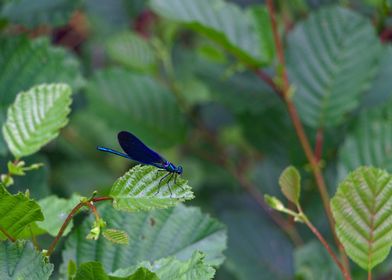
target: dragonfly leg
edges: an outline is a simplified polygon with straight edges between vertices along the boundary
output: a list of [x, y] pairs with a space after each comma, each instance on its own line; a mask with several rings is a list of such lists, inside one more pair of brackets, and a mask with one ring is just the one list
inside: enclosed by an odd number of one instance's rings
[[[176, 180], [178, 175], [176, 173], [174, 176], [174, 184], [176, 185], [177, 184]], [[183, 190], [181, 191], [185, 191], [185, 190], [181, 185], [179, 187]]]
[[174, 173], [171, 173], [171, 176], [169, 178], [168, 183], [167, 181], [169, 191], [170, 193], [170, 197], [172, 197], [172, 192], [170, 186], [170, 182], [172, 179], [174, 175]]
[[[158, 185], [158, 189], [156, 193], [157, 195], [159, 193], [161, 184], [164, 179], [171, 174], [169, 173], [165, 174], [160, 180]], [[160, 171], [159, 169], [158, 171]]]

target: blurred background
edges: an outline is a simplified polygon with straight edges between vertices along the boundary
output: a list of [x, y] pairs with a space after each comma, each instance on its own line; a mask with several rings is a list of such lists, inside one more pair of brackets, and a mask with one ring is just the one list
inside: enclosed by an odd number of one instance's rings
[[[169, 1], [178, 4], [178, 9], [165, 8], [164, 1], [86, 0], [69, 1], [63, 0], [5, 1], [1, 2], [0, 81], [0, 124], [4, 121], [6, 109], [13, 101], [17, 93], [41, 82], [68, 82], [74, 91], [70, 122], [62, 131], [61, 136], [28, 161], [45, 163], [45, 167], [15, 182], [21, 191], [29, 187], [32, 198], [41, 198], [51, 194], [68, 197], [75, 192], [88, 197], [95, 189], [105, 193], [114, 181], [135, 163], [122, 158], [98, 152], [95, 146], [100, 145], [120, 150], [116, 135], [121, 130], [130, 131], [173, 163], [184, 167], [183, 176], [194, 190], [197, 198], [187, 204], [199, 206], [228, 226], [228, 245], [225, 264], [218, 271], [215, 279], [291, 279], [309, 259], [315, 258], [322, 262], [330, 261], [307, 228], [287, 219], [297, 234], [287, 235], [271, 220], [272, 210], [263, 209], [262, 194], [271, 194], [283, 199], [277, 183], [281, 171], [290, 164], [297, 166], [303, 175], [302, 205], [312, 221], [327, 237], [331, 238], [322, 204], [305, 156], [298, 141], [284, 104], [276, 93], [234, 54], [226, 49], [220, 33], [197, 27], [197, 23], [185, 22], [186, 15], [198, 18], [201, 4], [196, 0], [187, 12], [181, 13], [181, 1]], [[280, 29], [288, 46], [287, 55], [295, 57], [303, 42], [301, 24], [321, 7], [344, 7], [353, 11], [366, 25], [364, 36], [369, 46], [359, 52], [370, 52], [383, 42], [383, 50], [375, 50], [370, 65], [377, 65], [372, 71], [363, 63], [361, 69], [374, 75], [355, 97], [355, 103], [340, 121], [325, 129], [321, 161], [331, 196], [335, 192], [338, 180], [359, 164], [375, 164], [379, 167], [392, 167], [392, 157], [387, 152], [382, 159], [359, 157], [358, 162], [353, 162], [351, 155], [358, 153], [353, 143], [364, 128], [362, 122], [371, 122], [377, 114], [376, 126], [392, 120], [384, 107], [391, 95], [392, 51], [389, 45], [392, 38], [392, 17], [386, 1], [370, 1], [296, 0], [292, 1], [275, 1]], [[231, 9], [246, 14], [255, 13], [263, 26], [261, 47], [265, 55], [257, 65], [274, 77], [276, 63], [275, 54], [267, 13], [262, 1], [229, 1]], [[296, 89], [302, 90], [295, 70], [301, 71], [299, 60], [287, 58]], [[10, 157], [4, 142], [0, 136], [1, 167], [3, 172]], [[318, 129], [305, 118], [306, 130], [314, 146]], [[387, 273], [392, 266], [389, 261], [379, 268], [379, 274]], [[220, 19], [224, 30], [226, 21], [242, 22], [242, 17]], [[325, 275], [335, 275], [336, 270], [332, 263]], [[224, 5], [219, 1], [211, 1], [211, 5]], [[12, 56], [17, 56], [20, 60], [9, 62]], [[309, 279], [299, 272], [298, 279]]]

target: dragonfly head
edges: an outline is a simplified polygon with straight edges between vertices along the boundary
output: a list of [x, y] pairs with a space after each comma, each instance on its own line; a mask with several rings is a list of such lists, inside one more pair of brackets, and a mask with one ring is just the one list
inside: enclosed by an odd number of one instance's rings
[[183, 173], [183, 169], [182, 166], [178, 166], [176, 170], [176, 173], [180, 175]]

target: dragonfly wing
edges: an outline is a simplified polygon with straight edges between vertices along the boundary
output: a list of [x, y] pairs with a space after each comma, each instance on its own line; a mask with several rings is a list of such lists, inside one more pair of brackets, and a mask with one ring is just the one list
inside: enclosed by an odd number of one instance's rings
[[164, 168], [163, 165], [167, 161], [156, 152], [149, 148], [140, 140], [136, 136], [129, 132], [122, 131], [118, 133], [118, 141], [121, 147], [126, 154], [132, 159], [141, 163], [146, 164], [155, 165], [153, 166]]

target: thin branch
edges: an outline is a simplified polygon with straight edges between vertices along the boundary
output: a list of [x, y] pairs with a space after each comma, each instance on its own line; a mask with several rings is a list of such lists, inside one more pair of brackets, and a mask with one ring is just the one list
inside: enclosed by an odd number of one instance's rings
[[278, 32], [278, 28], [275, 15], [273, 0], [267, 0], [267, 6], [270, 18], [273, 35], [277, 54], [283, 82], [280, 92], [283, 97], [287, 107], [289, 114], [302, 147], [309, 162], [314, 176], [329, 223], [335, 242], [339, 250], [347, 270], [349, 267], [349, 263], [348, 258], [341, 243], [339, 241], [336, 235], [335, 230], [334, 222], [331, 211], [329, 201], [330, 200], [326, 185], [318, 162], [313, 152], [309, 141], [307, 137], [295, 106], [290, 95], [290, 86], [285, 61], [283, 46]]
[[297, 205], [298, 210], [299, 212], [304, 218], [303, 220], [305, 223], [309, 228], [316, 236], [322, 244], [326, 249], [329, 254], [342, 272], [344, 279], [348, 280], [352, 280], [349, 272], [344, 265], [340, 262], [338, 258], [322, 235], [317, 229], [310, 221], [304, 213], [300, 205]]
[[290, 221], [285, 219], [280, 215], [271, 209], [266, 203], [263, 197], [257, 189], [256, 186], [251, 183], [248, 179], [235, 169], [227, 168], [230, 172], [236, 179], [240, 184], [255, 200], [268, 216], [288, 235], [295, 245], [302, 245], [303, 241], [298, 232], [294, 226]]
[[283, 48], [281, 40], [278, 33], [278, 29], [276, 21], [273, 0], [267, 0], [267, 5], [269, 12], [270, 18], [276, 49], [281, 71], [283, 83], [281, 90], [278, 91], [283, 97], [296, 132], [312, 170], [319, 190], [322, 201], [336, 244], [339, 245], [339, 242], [336, 237], [334, 229], [334, 220], [333, 220], [329, 203], [329, 195], [327, 191], [326, 185], [316, 158], [313, 153], [310, 143], [306, 135], [295, 106], [290, 97], [290, 86], [287, 73]]
[[324, 138], [323, 128], [320, 127], [317, 131], [316, 134], [316, 138], [315, 149], [314, 154], [317, 162], [319, 163], [322, 157], [323, 146]]
[[2, 227], [0, 225], [0, 231], [12, 242], [16, 242], [16, 238], [15, 238], [10, 234]]
[[260, 69], [256, 69], [255, 72], [257, 76], [267, 84], [283, 99], [284, 99], [283, 93], [270, 76], [266, 73]]
[[[68, 215], [55, 238], [52, 242], [46, 254], [49, 257], [53, 252], [56, 246], [63, 234], [65, 230], [75, 214], [84, 206], [90, 207], [91, 210], [90, 204], [91, 206], [90, 202], [95, 202], [111, 200], [113, 199], [110, 197], [99, 197], [97, 198], [92, 198], [88, 201], [79, 202], [71, 211]], [[93, 211], [95, 215], [99, 217], [98, 213], [95, 213], [96, 209], [94, 205], [92, 205], [94, 209]]]
[[98, 197], [96, 198], [92, 198], [91, 201], [94, 202], [105, 201], [109, 200], [113, 200], [113, 198], [111, 197]]
[[90, 201], [88, 202], [86, 202], [85, 205], [86, 206], [90, 208], [90, 209], [93, 213], [97, 222], [98, 221], [100, 220], [100, 216], [94, 204]]
[[52, 242], [46, 254], [48, 257], [52, 254], [58, 242], [62, 236], [66, 228], [72, 219], [73, 217], [79, 210], [81, 208], [85, 205], [85, 202], [80, 202], [73, 208], [62, 225], [58, 233], [55, 238]]

